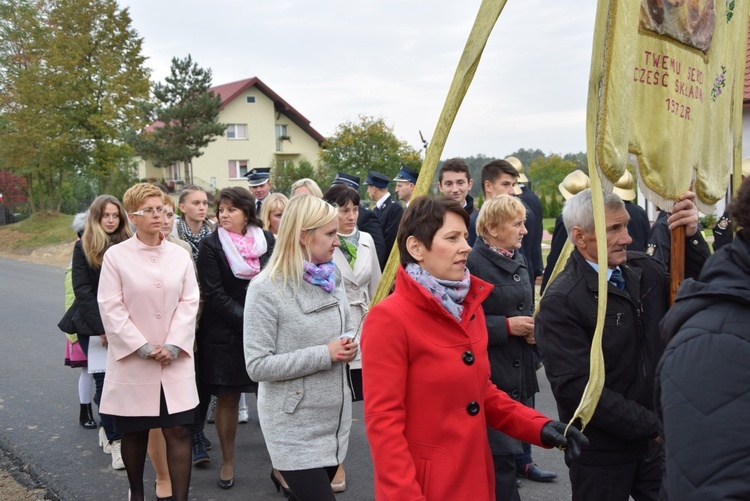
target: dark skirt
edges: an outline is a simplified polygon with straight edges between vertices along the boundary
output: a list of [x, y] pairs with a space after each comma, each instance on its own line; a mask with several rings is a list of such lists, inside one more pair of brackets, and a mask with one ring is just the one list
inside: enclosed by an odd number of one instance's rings
[[227, 394], [240, 393], [254, 393], [257, 395], [258, 384], [254, 382], [250, 384], [244, 385], [219, 385], [205, 384], [204, 387], [207, 393], [216, 396], [222, 396]]
[[162, 388], [160, 396], [160, 416], [112, 416], [114, 428], [117, 433], [127, 433], [143, 431], [158, 428], [167, 428], [175, 426], [189, 426], [195, 423], [195, 409], [192, 409], [172, 414], [168, 413], [165, 397]]

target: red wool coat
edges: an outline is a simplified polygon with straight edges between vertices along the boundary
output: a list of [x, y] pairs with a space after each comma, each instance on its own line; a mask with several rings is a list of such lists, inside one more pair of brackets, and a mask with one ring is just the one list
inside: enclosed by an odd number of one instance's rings
[[470, 289], [463, 303], [462, 322], [458, 322], [421, 286], [399, 266], [394, 293], [371, 309], [365, 321], [362, 335], [365, 424], [374, 464], [376, 497], [378, 501], [449, 500], [494, 500], [494, 469], [485, 426], [491, 426], [525, 442], [540, 445], [540, 430], [550, 419], [512, 399], [490, 382], [490, 369], [487, 352], [488, 338], [481, 304], [492, 289], [492, 285], [472, 276]]

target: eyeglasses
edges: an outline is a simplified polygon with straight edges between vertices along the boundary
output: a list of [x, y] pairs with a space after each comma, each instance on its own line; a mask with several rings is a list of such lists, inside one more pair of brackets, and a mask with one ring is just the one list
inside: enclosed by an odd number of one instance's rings
[[155, 213], [160, 215], [164, 213], [166, 209], [162, 206], [154, 208], [147, 208], [142, 210], [131, 212], [132, 215], [147, 216], [151, 216]]

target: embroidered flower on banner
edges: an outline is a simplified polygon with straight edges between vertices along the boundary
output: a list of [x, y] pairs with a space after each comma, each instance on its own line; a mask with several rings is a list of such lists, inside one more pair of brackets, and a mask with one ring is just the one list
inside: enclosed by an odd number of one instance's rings
[[721, 95], [723, 91], [721, 90], [725, 87], [726, 75], [726, 68], [723, 64], [721, 67], [722, 71], [716, 78], [711, 92], [712, 103], [716, 101], [719, 95]]

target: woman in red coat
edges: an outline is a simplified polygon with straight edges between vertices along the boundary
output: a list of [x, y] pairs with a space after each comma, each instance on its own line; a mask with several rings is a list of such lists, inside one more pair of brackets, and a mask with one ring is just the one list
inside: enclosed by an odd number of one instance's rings
[[487, 332], [481, 303], [491, 291], [492, 285], [471, 276], [465, 266], [470, 247], [466, 241], [469, 218], [458, 203], [448, 198], [419, 197], [411, 203], [401, 223], [397, 239], [401, 260], [394, 293], [373, 308], [366, 318], [362, 335], [363, 369], [365, 420], [375, 470], [375, 494], [377, 500], [434, 500], [457, 499], [494, 500], [494, 469], [486, 431], [487, 425], [521, 440], [538, 445], [567, 447], [566, 455], [576, 456], [587, 439], [572, 426], [566, 439], [562, 434], [566, 427], [513, 400], [491, 383], [487, 349]]

